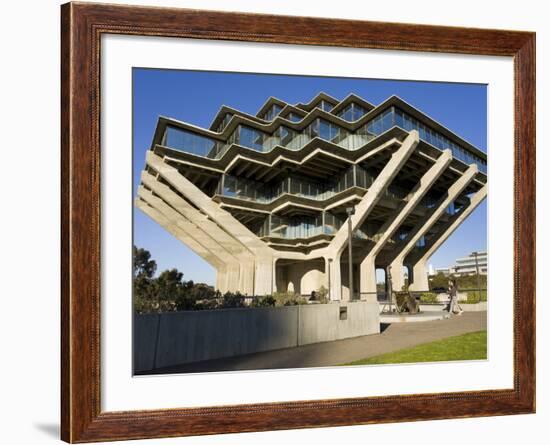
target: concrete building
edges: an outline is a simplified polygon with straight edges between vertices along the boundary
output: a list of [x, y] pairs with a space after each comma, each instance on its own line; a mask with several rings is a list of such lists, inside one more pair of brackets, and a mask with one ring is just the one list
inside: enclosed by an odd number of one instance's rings
[[486, 251], [481, 251], [476, 253], [472, 253], [466, 257], [456, 259], [455, 265], [445, 268], [437, 268], [436, 273], [440, 272], [446, 275], [463, 276], [476, 274], [478, 270], [480, 275], [487, 275], [487, 267], [488, 259]]
[[[427, 260], [487, 195], [486, 154], [396, 96], [376, 106], [353, 94], [340, 101], [322, 92], [308, 103], [292, 105], [270, 97], [254, 116], [223, 105], [208, 129], [160, 116], [142, 176], [135, 205], [217, 269], [216, 287], [222, 291], [239, 291], [252, 296], [287, 290], [306, 295], [322, 287], [328, 288], [330, 300], [376, 300], [376, 269], [391, 269], [393, 289], [402, 289], [406, 270], [413, 290], [427, 290]], [[349, 229], [352, 233], [351, 265], [349, 259]], [[350, 297], [350, 275], [354, 292]]]

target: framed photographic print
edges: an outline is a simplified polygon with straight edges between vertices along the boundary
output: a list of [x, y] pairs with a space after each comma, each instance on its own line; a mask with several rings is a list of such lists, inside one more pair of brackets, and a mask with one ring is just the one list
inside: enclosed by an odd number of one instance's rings
[[527, 413], [535, 410], [535, 33], [144, 7], [70, 3], [62, 8], [62, 440], [83, 442]]

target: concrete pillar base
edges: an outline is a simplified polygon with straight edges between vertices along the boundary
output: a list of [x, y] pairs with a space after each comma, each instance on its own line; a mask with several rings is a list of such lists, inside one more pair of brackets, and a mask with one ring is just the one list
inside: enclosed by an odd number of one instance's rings
[[360, 294], [361, 300], [364, 300], [373, 302], [377, 301], [377, 286], [376, 279], [375, 258], [369, 255], [361, 262], [360, 267]]
[[416, 291], [429, 291], [429, 285], [426, 264], [426, 262], [422, 260], [418, 262], [413, 266], [413, 271], [412, 276], [413, 280], [409, 287], [409, 290]]
[[403, 259], [398, 256], [391, 264], [391, 269], [392, 289], [394, 292], [398, 292], [402, 290], [405, 285], [405, 277], [403, 271]]

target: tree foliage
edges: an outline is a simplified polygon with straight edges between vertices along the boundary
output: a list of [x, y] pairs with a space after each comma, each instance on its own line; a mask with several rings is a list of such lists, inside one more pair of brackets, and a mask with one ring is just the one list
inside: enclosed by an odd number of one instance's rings
[[154, 275], [156, 271], [157, 267], [156, 261], [152, 260], [150, 252], [145, 249], [133, 246], [133, 269], [134, 277], [145, 277], [151, 279]]
[[[155, 277], [157, 266], [149, 251], [133, 246], [133, 270], [134, 310], [138, 313], [143, 313], [232, 308], [285, 306], [308, 303], [308, 298], [289, 292], [275, 293], [271, 295], [252, 297], [244, 295], [238, 292], [229, 292], [222, 294], [207, 284], [184, 280], [184, 273], [179, 271], [175, 268], [163, 271]], [[322, 287], [315, 294], [315, 300], [320, 303], [327, 302], [328, 290]]]

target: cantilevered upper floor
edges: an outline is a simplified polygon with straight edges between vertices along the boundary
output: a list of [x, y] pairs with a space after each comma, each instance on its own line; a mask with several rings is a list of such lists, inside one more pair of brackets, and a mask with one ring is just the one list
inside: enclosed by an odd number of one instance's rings
[[265, 153], [280, 147], [293, 151], [300, 150], [317, 138], [350, 151], [359, 150], [368, 142], [395, 127], [408, 131], [416, 129], [422, 141], [440, 150], [451, 149], [453, 158], [469, 165], [475, 163], [481, 173], [487, 173], [487, 159], [486, 154], [439, 123], [396, 96], [391, 97], [376, 107], [355, 95], [351, 95], [340, 101], [320, 92], [310, 103], [291, 105], [275, 98], [270, 98], [255, 116], [223, 105], [208, 130], [187, 123], [160, 116], [151, 148], [158, 146], [170, 148], [200, 157], [220, 159], [234, 146]]
[[[420, 139], [414, 150], [389, 184], [379, 195], [368, 217], [354, 232], [355, 255], [362, 256], [377, 243], [389, 219], [414, 198], [414, 189], [442, 157], [449, 156], [449, 162], [414, 206], [384, 245], [380, 258], [387, 254], [389, 262], [392, 250], [412, 238], [417, 226], [444, 203], [445, 210], [415, 243], [414, 253], [420, 254], [435, 242], [439, 233], [460, 217], [461, 212], [469, 207], [471, 197], [486, 185], [486, 154], [394, 95], [377, 107], [352, 94], [341, 101], [321, 93], [308, 103], [292, 105], [271, 97], [254, 116], [223, 106], [208, 130], [167, 118], [159, 119], [151, 151], [193, 184], [206, 196], [231, 215], [267, 246], [280, 253], [298, 253], [309, 255], [328, 246], [347, 219], [346, 209], [361, 202], [394, 153], [398, 151], [412, 130], [417, 130]], [[470, 170], [472, 165], [476, 166], [476, 174], [450, 201], [447, 190]], [[146, 190], [153, 179], [167, 187], [172, 186], [148, 163], [143, 184]]]

